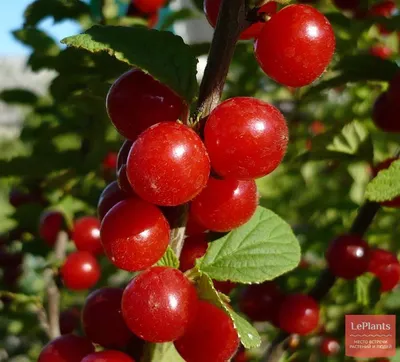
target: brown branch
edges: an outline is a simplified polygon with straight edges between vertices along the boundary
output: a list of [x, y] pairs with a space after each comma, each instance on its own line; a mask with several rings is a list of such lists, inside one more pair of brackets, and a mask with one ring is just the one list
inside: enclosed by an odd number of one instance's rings
[[[44, 327], [46, 327], [50, 340], [60, 336], [59, 316], [60, 312], [60, 293], [55, 280], [56, 274], [52, 266], [44, 271], [44, 278], [47, 283], [46, 291], [47, 297], [47, 304], [48, 308], [47, 313], [47, 317], [48, 318], [44, 319], [43, 314], [38, 316], [41, 320]], [[55, 261], [59, 262], [65, 260], [66, 249], [68, 241], [68, 234], [64, 231], [60, 231], [57, 237], [54, 249], [55, 255]], [[48, 329], [46, 326], [47, 323]]]
[[178, 216], [175, 224], [171, 225], [170, 242], [169, 244], [179, 259], [184, 244], [185, 234], [186, 225], [188, 216], [188, 204], [183, 204], [185, 205], [180, 206], [178, 210]]

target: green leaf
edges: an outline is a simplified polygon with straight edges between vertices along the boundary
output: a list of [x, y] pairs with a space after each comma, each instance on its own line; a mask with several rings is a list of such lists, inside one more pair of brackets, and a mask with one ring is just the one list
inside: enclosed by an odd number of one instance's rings
[[317, 136], [312, 139], [312, 146], [311, 151], [302, 154], [297, 158], [302, 161], [311, 160], [326, 160], [330, 159], [334, 160], [351, 161], [359, 161], [359, 160], [372, 162], [373, 158], [373, 145], [372, 140], [368, 131], [359, 121], [354, 121], [339, 129], [333, 129], [323, 134]]
[[212, 278], [218, 280], [228, 280], [241, 283], [259, 283], [267, 280], [271, 280], [297, 267], [300, 260], [300, 246], [289, 225], [282, 219], [271, 211], [258, 206], [255, 213], [248, 223], [232, 231], [225, 236], [212, 242], [205, 255], [198, 264], [200, 271], [206, 273]]
[[146, 343], [145, 347], [144, 356], [144, 361], [159, 362], [185, 362], [176, 350], [173, 343]]
[[370, 273], [366, 273], [356, 279], [356, 292], [357, 302], [366, 307], [371, 307], [375, 305], [380, 299], [380, 283], [378, 279], [374, 275]]
[[166, 266], [174, 268], [179, 268], [179, 260], [176, 255], [175, 253], [169, 245], [168, 247], [162, 258], [156, 263], [156, 265], [161, 266]]
[[0, 99], [6, 103], [11, 104], [29, 105], [33, 105], [37, 103], [38, 99], [37, 95], [31, 91], [29, 90], [16, 88], [14, 89], [9, 89], [3, 90], [0, 94]]
[[245, 348], [253, 348], [257, 347], [261, 344], [261, 340], [259, 335], [256, 329], [245, 319], [232, 310], [223, 300], [223, 298], [227, 298], [226, 296], [216, 290], [213, 284], [212, 280], [207, 274], [203, 273], [197, 281], [197, 287], [199, 298], [203, 300], [206, 300], [224, 310], [231, 318], [241, 340], [241, 342]]
[[36, 0], [27, 7], [24, 14], [25, 22], [23, 27], [31, 26], [35, 26], [44, 19], [48, 17], [52, 17], [56, 23], [66, 19], [78, 19], [85, 15], [90, 15], [90, 8], [85, 2], [78, 0]]
[[171, 33], [162, 31], [152, 30], [142, 27], [98, 26], [94, 26], [82, 34], [63, 39], [62, 43], [72, 47], [83, 49], [93, 53], [102, 52], [106, 52], [120, 61], [139, 68], [146, 72], [150, 73], [154, 78], [167, 85], [179, 95], [186, 99], [189, 103], [193, 101], [197, 93], [198, 86], [196, 78], [196, 68], [197, 60], [190, 47], [183, 42], [182, 38]]
[[44, 32], [38, 29], [34, 28], [28, 28], [24, 29], [16, 30], [12, 32], [13, 36], [19, 41], [25, 45], [31, 47], [36, 52], [47, 54], [51, 54], [55, 55], [59, 53], [59, 48], [55, 41], [49, 36]]
[[397, 161], [392, 162], [389, 168], [384, 170], [381, 170], [378, 174], [367, 186], [365, 195], [368, 200], [379, 202], [388, 201], [400, 196], [400, 160], [395, 160]]
[[191, 19], [196, 17], [196, 15], [191, 9], [187, 8], [183, 8], [170, 14], [165, 18], [164, 19], [160, 27], [160, 30], [166, 30], [174, 24], [175, 22], [185, 20]]

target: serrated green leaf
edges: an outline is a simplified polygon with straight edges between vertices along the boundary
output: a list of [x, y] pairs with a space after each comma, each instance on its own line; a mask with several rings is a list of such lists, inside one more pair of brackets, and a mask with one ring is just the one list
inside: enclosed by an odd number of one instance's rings
[[185, 362], [176, 350], [173, 343], [147, 343], [145, 347], [144, 356], [143, 361], [160, 362]]
[[212, 242], [205, 255], [198, 264], [199, 270], [206, 273], [212, 278], [218, 280], [228, 280], [241, 283], [257, 283], [273, 279], [297, 267], [300, 260], [300, 246], [289, 225], [275, 213], [259, 206], [249, 222], [219, 239]]
[[356, 292], [357, 302], [362, 305], [368, 307], [374, 306], [380, 299], [380, 283], [378, 279], [374, 275], [370, 273], [366, 273], [356, 279]]
[[223, 294], [219, 293], [215, 288], [213, 284], [212, 280], [207, 274], [203, 273], [197, 281], [197, 287], [199, 298], [205, 300], [209, 301], [211, 303], [216, 305], [221, 308], [230, 316], [237, 331], [240, 339], [244, 347], [249, 349], [258, 347], [261, 343], [261, 339], [256, 329], [245, 319], [235, 312], [224, 302], [222, 298]]
[[9, 89], [3, 90], [0, 94], [0, 99], [6, 103], [10, 104], [33, 105], [37, 103], [38, 99], [37, 95], [31, 91], [29, 90], [16, 88], [14, 89]]
[[[68, 46], [83, 49], [93, 53], [105, 52], [116, 58], [120, 61], [139, 68], [146, 72], [150, 73], [154, 78], [167, 85], [179, 95], [189, 102], [193, 101], [197, 93], [198, 86], [196, 78], [196, 68], [197, 60], [190, 47], [183, 42], [182, 38], [171, 33], [162, 31], [152, 30], [142, 27], [100, 26], [94, 26], [82, 34], [63, 39], [62, 42]], [[128, 43], [126, 39], [130, 40]]]
[[384, 170], [381, 170], [378, 174], [367, 186], [365, 195], [368, 200], [373, 201], [379, 202], [388, 201], [400, 196], [400, 160], [395, 160], [397, 161], [392, 162], [389, 168]]
[[179, 268], [179, 260], [176, 255], [175, 253], [169, 245], [168, 247], [162, 258], [156, 263], [156, 265], [161, 266], [166, 266], [174, 268]]
[[23, 27], [32, 26], [36, 26], [39, 22], [48, 17], [52, 17], [56, 23], [66, 19], [78, 19], [83, 16], [90, 14], [90, 8], [85, 2], [78, 0], [36, 0], [27, 7], [24, 14], [25, 22]]

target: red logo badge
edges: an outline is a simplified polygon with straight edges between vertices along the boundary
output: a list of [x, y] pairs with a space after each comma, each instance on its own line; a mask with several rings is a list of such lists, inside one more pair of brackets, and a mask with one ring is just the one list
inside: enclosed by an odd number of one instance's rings
[[345, 352], [346, 356], [365, 358], [386, 357], [394, 356], [396, 352], [396, 315], [346, 315], [345, 320], [346, 324], [345, 345]]

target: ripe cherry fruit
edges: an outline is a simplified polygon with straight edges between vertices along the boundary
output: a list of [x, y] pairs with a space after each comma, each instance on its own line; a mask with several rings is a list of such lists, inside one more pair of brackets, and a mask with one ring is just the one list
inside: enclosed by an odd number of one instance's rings
[[72, 307], [68, 309], [67, 309], [60, 313], [59, 321], [60, 327], [60, 333], [63, 335], [69, 334], [75, 331], [79, 327], [80, 323], [80, 315], [81, 315], [80, 311], [78, 307]]
[[[204, 0], [204, 11], [206, 15], [208, 22], [214, 29], [216, 26], [218, 15], [222, 0]], [[257, 22], [252, 25], [245, 30], [240, 34], [240, 39], [244, 40], [256, 38], [262, 29], [265, 23], [263, 22]], [[259, 15], [263, 14], [270, 15], [275, 14], [277, 10], [277, 3], [274, 1], [270, 1], [259, 9], [258, 13]]]
[[152, 13], [156, 12], [165, 5], [166, 1], [167, 0], [132, 0], [134, 4], [141, 12], [146, 13]]
[[221, 281], [213, 280], [213, 284], [215, 288], [217, 291], [227, 295], [229, 295], [232, 291], [237, 285], [237, 284], [230, 281]]
[[334, 5], [339, 9], [344, 10], [351, 11], [355, 11], [359, 8], [360, 4], [360, 0], [333, 0]]
[[90, 288], [94, 286], [98, 281], [100, 277], [100, 267], [95, 258], [91, 253], [84, 251], [79, 251], [70, 254], [67, 258], [65, 262], [60, 271], [61, 276], [64, 283], [66, 287], [72, 290], [85, 290]]
[[205, 126], [204, 134], [206, 147], [209, 154], [213, 169], [222, 177], [244, 180], [262, 177], [272, 172], [281, 162], [285, 154], [288, 142], [288, 129], [284, 118], [278, 109], [267, 103], [257, 99], [248, 97], [236, 97], [225, 101], [218, 105], [209, 116]]
[[396, 133], [400, 132], [400, 124], [399, 120], [397, 116], [400, 111], [400, 106], [398, 102], [394, 99], [392, 99], [390, 92], [384, 92], [379, 95], [374, 104], [372, 112], [372, 119], [376, 127], [386, 132], [392, 133]]
[[202, 224], [201, 226], [189, 211], [189, 214], [186, 226], [185, 233], [186, 236], [191, 236], [201, 234], [207, 231], [207, 230]]
[[77, 249], [81, 251], [87, 251], [93, 254], [99, 254], [103, 252], [103, 250], [100, 239], [100, 221], [96, 217], [86, 216], [78, 219], [74, 222], [74, 226], [72, 236], [74, 242]]
[[372, 46], [369, 51], [370, 54], [374, 56], [378, 57], [382, 59], [387, 59], [391, 57], [393, 53], [393, 51], [388, 47], [384, 45], [378, 45]]
[[179, 269], [183, 272], [187, 271], [195, 266], [196, 259], [200, 258], [204, 255], [207, 250], [208, 246], [208, 242], [205, 234], [204, 233], [185, 238], [184, 245], [181, 252], [180, 259], [180, 265]]
[[138, 198], [134, 197], [120, 202], [116, 205], [107, 213], [102, 222], [100, 231], [102, 244], [105, 252], [111, 262], [121, 269], [129, 271], [135, 271], [142, 270], [149, 267], [158, 261], [163, 255], [168, 245], [170, 228], [165, 218], [159, 209], [155, 206]]
[[140, 135], [132, 147], [128, 157], [127, 168], [128, 178], [134, 190], [141, 198], [155, 204], [163, 206], [175, 206], [188, 202], [198, 195], [205, 186], [209, 177], [210, 167], [209, 157], [201, 139], [192, 129], [176, 122], [163, 122], [153, 126]]
[[321, 340], [320, 350], [323, 355], [328, 357], [333, 356], [338, 354], [340, 350], [340, 345], [338, 340], [332, 337], [324, 337], [322, 341]]
[[63, 214], [61, 212], [53, 210], [46, 211], [40, 216], [39, 227], [39, 235], [48, 245], [52, 246], [55, 244], [58, 234], [61, 230], [63, 226], [64, 220]]
[[396, 256], [392, 253], [383, 249], [375, 248], [377, 249], [371, 249], [370, 252], [370, 259], [368, 269], [369, 272], [376, 274], [381, 267], [387, 265], [394, 263], [398, 263], [398, 260]]
[[182, 336], [185, 332], [192, 318], [196, 315], [197, 303], [197, 296], [195, 288], [182, 272], [176, 269], [165, 267], [151, 267], [134, 278], [128, 285], [123, 293], [122, 304], [122, 312], [126, 323], [133, 333], [147, 341], [152, 342], [164, 342], [173, 341]]
[[112, 350], [108, 350], [106, 351], [96, 352], [88, 355], [80, 362], [134, 362], [136, 361], [126, 354], [119, 351]]
[[133, 196], [134, 194], [132, 187], [129, 182], [127, 175], [126, 168], [126, 164], [125, 164], [120, 167], [120, 168], [117, 175], [117, 180], [119, 188], [127, 195]]
[[185, 333], [181, 338], [174, 342], [176, 349], [186, 362], [223, 361], [229, 361], [236, 352], [239, 346], [239, 338], [232, 322], [229, 316], [219, 308], [212, 304], [206, 301], [199, 301], [197, 314]]
[[317, 328], [319, 321], [319, 307], [315, 300], [307, 295], [299, 294], [294, 294], [285, 297], [279, 308], [278, 323], [280, 328], [289, 333], [293, 333], [303, 335], [307, 335]]
[[241, 180], [229, 179], [223, 180], [210, 177], [206, 187], [203, 190], [191, 203], [191, 213], [197, 221], [208, 229], [213, 231], [224, 232], [229, 231], [242, 225], [248, 221], [252, 216], [257, 208], [258, 200], [257, 188], [254, 180]]
[[[167, 87], [154, 79], [149, 75], [137, 69], [133, 69], [120, 76], [112, 86], [108, 93], [106, 103], [109, 116], [112, 122], [120, 134], [129, 139], [135, 141], [138, 135], [154, 124], [161, 122], [169, 121], [174, 122], [178, 120], [183, 110], [183, 101]], [[143, 1], [147, 3], [147, 0]]]
[[118, 154], [117, 163], [117, 171], [116, 169], [117, 173], [122, 166], [123, 165], [127, 163], [128, 156], [133, 143], [133, 141], [127, 140], [125, 140], [120, 149]]
[[[400, 160], [400, 156], [399, 158], [393, 157], [394, 158], [389, 158], [383, 161], [373, 168], [373, 173], [375, 178], [376, 177], [380, 171], [384, 170], [390, 167], [390, 166], [394, 161], [399, 160]], [[381, 202], [380, 204], [383, 206], [387, 207], [398, 208], [400, 207], [400, 196], [398, 196], [393, 199], [393, 200]]]
[[39, 356], [38, 362], [81, 362], [84, 357], [89, 354], [94, 352], [94, 347], [88, 339], [81, 337], [75, 335], [69, 334], [57, 338], [51, 341], [44, 347]]
[[353, 279], [361, 275], [367, 271], [370, 259], [370, 250], [368, 244], [357, 235], [341, 235], [332, 241], [327, 250], [326, 254], [326, 258], [330, 270], [335, 276], [346, 279]]
[[85, 334], [92, 342], [107, 348], [124, 348], [132, 337], [132, 334], [126, 325], [122, 316], [121, 305], [123, 289], [117, 288], [102, 288], [91, 293], [86, 300], [82, 312], [82, 323]]
[[97, 211], [100, 221], [102, 220], [109, 210], [119, 202], [127, 198], [127, 196], [119, 187], [117, 182], [113, 181], [103, 190], [100, 196], [97, 207]]
[[266, 22], [255, 43], [255, 54], [259, 64], [265, 73], [277, 82], [287, 86], [300, 87], [310, 84], [322, 74], [332, 59], [335, 48], [335, 38], [332, 27], [324, 15], [309, 5], [300, 4], [287, 6], [274, 15]]
[[109, 170], [115, 170], [117, 165], [117, 153], [115, 152], [109, 152], [105, 157], [102, 163], [104, 169]]

